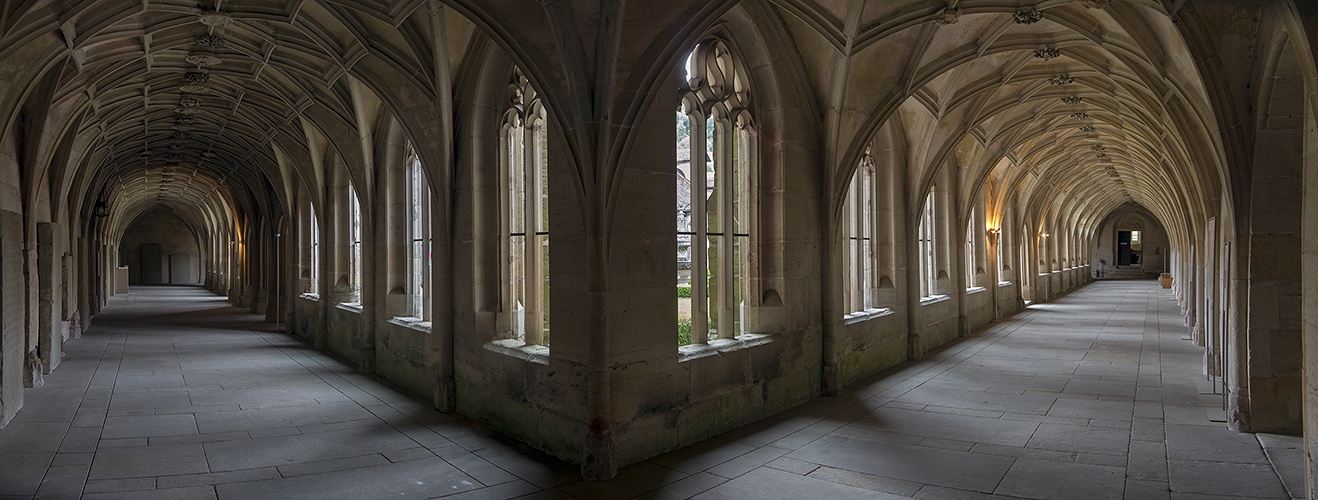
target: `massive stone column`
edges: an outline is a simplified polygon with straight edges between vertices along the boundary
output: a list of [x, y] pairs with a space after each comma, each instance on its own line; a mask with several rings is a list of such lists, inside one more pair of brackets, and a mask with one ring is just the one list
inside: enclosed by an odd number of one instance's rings
[[20, 214], [0, 209], [0, 428], [8, 424], [23, 405], [23, 367], [26, 353], [24, 337], [24, 328], [26, 317], [24, 309], [23, 260], [21, 252], [22, 230], [22, 218]]
[[1302, 194], [1304, 143], [1304, 80], [1300, 73], [1295, 55], [1289, 47], [1284, 47], [1273, 73], [1263, 78], [1269, 93], [1260, 96], [1261, 117], [1256, 121], [1254, 153], [1244, 239], [1248, 246], [1247, 295], [1240, 307], [1248, 316], [1244, 349], [1234, 354], [1246, 358], [1248, 400], [1238, 406], [1248, 412], [1248, 419], [1238, 427], [1255, 432], [1298, 432], [1301, 427], [1303, 360], [1301, 354], [1301, 244], [1302, 212], [1298, 209], [1306, 204]]
[[333, 246], [332, 266], [327, 266], [328, 276], [333, 279], [329, 284], [328, 304], [354, 301], [354, 284], [350, 282], [352, 242], [351, 229], [350, 183], [347, 169], [340, 164], [341, 160], [336, 159], [331, 162], [331, 183], [329, 191], [331, 218], [332, 223], [326, 225], [327, 239]]
[[62, 281], [62, 234], [61, 225], [51, 222], [42, 222], [37, 224], [38, 294], [38, 353], [40, 357], [43, 372], [50, 373], [60, 362], [63, 338], [61, 327], [62, 315], [61, 310], [60, 285]]
[[[413, 235], [409, 231], [411, 216], [408, 210], [409, 186], [407, 179], [407, 158], [400, 154], [383, 153], [381, 157], [388, 159], [389, 163], [378, 167], [384, 178], [381, 204], [381, 212], [375, 219], [383, 224], [376, 232], [380, 237], [376, 241], [384, 261], [376, 265], [382, 279], [378, 285], [385, 298], [380, 319], [387, 320], [392, 317], [413, 316], [411, 283], [409, 279], [410, 263], [409, 258]], [[398, 152], [404, 149], [402, 145], [385, 143], [377, 146]]]

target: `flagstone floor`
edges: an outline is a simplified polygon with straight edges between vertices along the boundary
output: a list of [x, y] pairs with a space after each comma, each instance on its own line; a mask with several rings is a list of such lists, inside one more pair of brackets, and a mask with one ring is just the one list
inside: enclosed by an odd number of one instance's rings
[[1303, 497], [1302, 443], [1298, 437], [1232, 432], [1219, 422], [1221, 398], [1202, 377], [1201, 350], [1188, 342], [1176, 302], [1152, 281], [1096, 282], [1049, 304], [1039, 304], [956, 343], [851, 386], [840, 396], [823, 398], [711, 440], [623, 469], [617, 479], [603, 483], [582, 482], [576, 469], [460, 417], [434, 412], [424, 401], [311, 347], [200, 288], [136, 287], [126, 296], [117, 296], [82, 338], [66, 343], [67, 357], [41, 388], [26, 390], [24, 410], [0, 435], [0, 498], [174, 499], [567, 498], [834, 499], [1210, 499]]

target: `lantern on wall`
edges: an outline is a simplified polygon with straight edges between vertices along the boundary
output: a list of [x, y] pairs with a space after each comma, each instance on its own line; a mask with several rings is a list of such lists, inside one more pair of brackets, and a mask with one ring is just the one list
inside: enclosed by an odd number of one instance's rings
[[109, 212], [108, 205], [104, 200], [100, 200], [95, 203], [92, 211], [94, 216], [99, 217], [105, 217], [109, 216]]

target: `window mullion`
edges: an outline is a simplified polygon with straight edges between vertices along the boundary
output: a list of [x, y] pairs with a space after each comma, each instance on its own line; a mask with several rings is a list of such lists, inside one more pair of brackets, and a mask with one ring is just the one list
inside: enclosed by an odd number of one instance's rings
[[422, 319], [428, 321], [432, 319], [433, 304], [435, 295], [433, 284], [433, 264], [432, 260], [433, 250], [431, 240], [431, 236], [433, 232], [431, 213], [432, 201], [431, 190], [424, 176], [417, 181], [423, 183], [421, 214], [421, 227], [424, 232], [422, 239], [422, 245], [420, 259], [423, 264], [422, 281], [421, 289], [423, 293], [422, 304]]
[[[512, 327], [521, 340], [526, 341], [526, 305], [524, 268], [526, 228], [524, 199], [525, 181], [524, 177], [525, 167], [524, 121], [509, 129], [508, 136], [509, 143], [507, 152], [510, 164], [508, 170], [509, 183], [507, 187], [508, 191], [509, 247], [508, 277], [509, 285], [509, 312], [513, 315], [510, 319]], [[520, 235], [522, 240], [513, 245], [513, 235]]]
[[692, 254], [691, 284], [692, 288], [692, 344], [708, 343], [708, 265], [707, 261], [708, 245], [706, 198], [707, 175], [706, 140], [705, 132], [707, 125], [705, 116], [696, 113], [690, 115], [690, 127], [691, 215], [692, 228], [694, 233], [691, 246]]
[[864, 166], [857, 170], [856, 181], [853, 188], [855, 192], [853, 213], [852, 230], [856, 237], [854, 244], [855, 273], [853, 277], [855, 298], [853, 308], [858, 311], [866, 310], [868, 304], [866, 298], [869, 285], [866, 280], [866, 267], [868, 258], [866, 240], [867, 236], [866, 229], [867, 209], [868, 211]]
[[715, 151], [717, 158], [715, 165], [716, 177], [716, 190], [720, 195], [718, 201], [720, 205], [718, 217], [720, 226], [719, 245], [719, 267], [717, 281], [720, 291], [718, 299], [719, 315], [718, 330], [720, 337], [727, 338], [736, 337], [735, 324], [736, 317], [735, 306], [735, 285], [733, 263], [734, 250], [733, 239], [736, 231], [734, 213], [735, 183], [732, 178], [734, 177], [732, 138], [734, 127], [729, 123], [720, 127], [716, 125], [715, 132], [716, 136]]
[[863, 165], [856, 171], [851, 188], [852, 194], [853, 214], [850, 231], [855, 235], [852, 244], [853, 265], [851, 278], [853, 297], [851, 307], [853, 311], [862, 311], [866, 308], [865, 293], [866, 286], [865, 274], [865, 220], [864, 169]]
[[868, 230], [869, 254], [867, 262], [870, 267], [870, 279], [867, 285], [871, 290], [865, 307], [877, 307], [881, 277], [879, 236], [878, 203], [877, 197], [878, 189], [876, 171], [870, 159], [865, 166], [867, 179], [865, 183], [867, 191]]
[[525, 307], [524, 332], [526, 344], [541, 344], [543, 333], [541, 307], [542, 284], [541, 279], [542, 258], [539, 232], [540, 198], [539, 156], [536, 126], [529, 123], [522, 128], [523, 134], [522, 144], [523, 148], [523, 217], [524, 243], [523, 262], [524, 274], [523, 279]]
[[842, 236], [844, 240], [842, 255], [842, 267], [844, 274], [843, 296], [842, 301], [849, 313], [854, 309], [853, 299], [854, 295], [854, 258], [855, 240], [852, 225], [854, 218], [853, 213], [855, 208], [854, 201], [854, 189], [851, 189], [843, 200], [844, 204], [840, 226], [844, 228]]

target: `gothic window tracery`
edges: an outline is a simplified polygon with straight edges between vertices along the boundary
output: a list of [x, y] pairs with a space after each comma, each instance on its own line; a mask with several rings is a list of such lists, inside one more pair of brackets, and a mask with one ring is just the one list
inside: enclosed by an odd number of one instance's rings
[[505, 109], [502, 131], [501, 175], [504, 194], [502, 203], [507, 261], [504, 271], [505, 293], [505, 311], [512, 313], [511, 323], [513, 335], [527, 344], [549, 345], [549, 259], [547, 146], [546, 114], [540, 97], [520, 70], [515, 69], [508, 85], [509, 106]]
[[735, 337], [746, 331], [745, 312], [749, 295], [749, 262], [752, 257], [750, 236], [753, 171], [757, 168], [754, 123], [750, 110], [751, 95], [746, 74], [727, 42], [716, 38], [698, 44], [686, 60], [686, 77], [678, 113], [678, 196], [677, 221], [679, 285], [689, 285], [689, 300], [679, 291], [679, 345], [704, 343], [711, 339]]
[[844, 204], [843, 223], [846, 233], [846, 254], [844, 299], [848, 312], [860, 312], [877, 307], [875, 297], [878, 286], [876, 269], [878, 269], [878, 254], [875, 236], [878, 232], [876, 216], [877, 210], [875, 195], [877, 191], [874, 160], [868, 151], [863, 157], [852, 179]]
[[937, 250], [935, 238], [936, 232], [935, 223], [936, 209], [935, 188], [931, 187], [930, 192], [926, 197], [918, 231], [919, 247], [919, 259], [921, 275], [921, 297], [929, 297], [938, 295], [937, 282]]
[[427, 321], [431, 319], [431, 306], [427, 298], [429, 294], [431, 278], [431, 241], [430, 230], [431, 192], [422, 168], [422, 163], [410, 144], [406, 153], [407, 176], [406, 180], [407, 192], [407, 232], [409, 256], [409, 279], [412, 313], [414, 317]]

